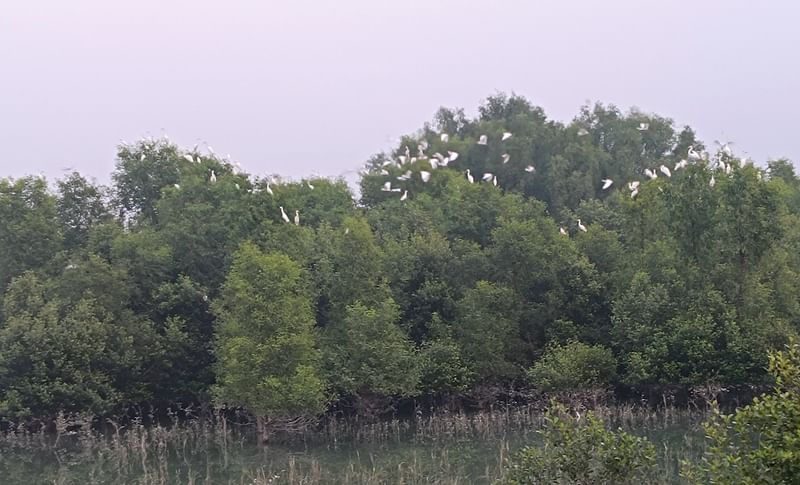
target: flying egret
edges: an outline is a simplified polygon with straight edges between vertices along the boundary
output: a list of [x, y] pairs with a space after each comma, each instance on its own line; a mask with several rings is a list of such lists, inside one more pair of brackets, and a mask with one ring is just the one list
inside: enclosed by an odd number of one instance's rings
[[647, 131], [649, 128], [649, 123], [645, 122], [640, 122], [638, 127], [637, 128], [638, 131]]
[[491, 181], [494, 176], [492, 173], [488, 172], [486, 173], [484, 173], [482, 177], [482, 180], [486, 182]]
[[280, 206], [279, 208], [281, 213], [281, 217], [282, 219], [285, 223], [289, 223], [290, 221], [290, 220], [283, 207], [284, 206]]
[[454, 161], [458, 158], [459, 154], [456, 152], [452, 151], [448, 151], [448, 161]]
[[582, 232], [586, 232], [587, 230], [586, 226], [582, 224], [581, 219], [578, 219], [577, 222], [577, 226]]
[[535, 167], [532, 165], [528, 165], [524, 170], [529, 173], [534, 173], [535, 171]]
[[559, 229], [559, 233], [562, 235], [568, 235], [568, 234], [564, 227], [560, 227]]
[[211, 173], [209, 180], [211, 183], [215, 183], [217, 179], [216, 175], [213, 169], [212, 168]]
[[589, 135], [589, 131], [584, 128], [580, 128], [577, 133], [577, 135], [582, 137], [583, 136]]
[[479, 139], [477, 143], [479, 145], [487, 145], [488, 141], [488, 136], [486, 135], [480, 135]]
[[408, 192], [406, 189], [402, 195], [401, 194], [400, 201], [405, 201], [408, 197]]
[[431, 173], [427, 171], [420, 171], [420, 175], [421, 179], [424, 183], [426, 183], [430, 180], [431, 176]]
[[267, 193], [271, 195], [274, 195], [274, 193], [270, 186], [270, 184], [268, 181], [266, 188]]
[[709, 182], [709, 187], [713, 188], [714, 187], [716, 182], [715, 179], [714, 175], [712, 173], [712, 176]]
[[189, 162], [192, 163], [194, 163], [194, 159], [193, 159], [192, 155], [188, 154], [186, 154], [182, 157], [185, 159]]
[[469, 168], [466, 171], [466, 177], [469, 182], [470, 183], [474, 183], [474, 178], [471, 173]]
[[613, 180], [609, 179], [603, 179], [602, 181], [603, 185], [602, 186], [602, 190], [606, 190], [612, 186], [613, 182]]
[[510, 155], [508, 153], [504, 153], [502, 156], [502, 163], [504, 164], [508, 163], [510, 159]]
[[671, 173], [670, 169], [666, 166], [662, 164], [659, 168], [659, 169], [661, 172], [662, 173], [668, 177], [671, 177]]
[[512, 137], [512, 133], [508, 132], [504, 132], [502, 136], [501, 141], [504, 141]]
[[447, 143], [449, 140], [449, 134], [445, 133], [441, 133], [440, 138], [441, 141], [445, 143]]
[[299, 210], [296, 210], [295, 213], [294, 220], [294, 224], [299, 226], [300, 220]]

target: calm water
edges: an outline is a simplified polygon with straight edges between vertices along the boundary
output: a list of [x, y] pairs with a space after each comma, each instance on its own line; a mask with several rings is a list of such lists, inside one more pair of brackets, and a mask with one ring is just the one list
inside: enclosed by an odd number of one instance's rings
[[[394, 420], [371, 425], [337, 424], [289, 444], [258, 446], [249, 433], [198, 422], [169, 429], [132, 426], [118, 435], [103, 436], [80, 432], [59, 437], [57, 444], [52, 436], [7, 436], [0, 445], [0, 483], [43, 484], [125, 483], [152, 484], [214, 483], [229, 484], [304, 483], [356, 483], [367, 484], [390, 483], [490, 483], [501, 476], [505, 459], [523, 446], [537, 443], [542, 416], [531, 412], [499, 412], [470, 415], [444, 415], [417, 420]], [[678, 483], [678, 463], [680, 459], [698, 455], [701, 449], [702, 433], [697, 424], [703, 417], [698, 415], [676, 414], [671, 416], [639, 414], [608, 419], [610, 424], [650, 438], [659, 452], [660, 469], [654, 482]]]

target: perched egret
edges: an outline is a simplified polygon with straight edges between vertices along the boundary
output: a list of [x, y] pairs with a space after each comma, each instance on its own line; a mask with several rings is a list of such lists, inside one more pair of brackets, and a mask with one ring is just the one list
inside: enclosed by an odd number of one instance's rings
[[670, 169], [666, 166], [662, 164], [659, 168], [659, 169], [661, 172], [662, 173], [668, 177], [671, 177], [671, 173]]
[[404, 155], [400, 155], [399, 157], [398, 155], [399, 165], [401, 165], [405, 164], [408, 158], [408, 157]]
[[577, 226], [582, 232], [586, 232], [587, 230], [586, 226], [582, 224], [581, 219], [578, 219], [577, 222]]
[[602, 190], [606, 190], [612, 186], [613, 182], [613, 180], [609, 179], [603, 179], [602, 181], [603, 185], [602, 186]]
[[409, 170], [403, 174], [397, 177], [396, 178], [401, 181], [406, 181], [410, 179], [412, 175], [412, 172]]
[[656, 172], [647, 168], [644, 170], [644, 174], [651, 179], [656, 179], [658, 176]]
[[564, 227], [560, 227], [559, 229], [559, 233], [562, 235], [568, 235], [568, 234]]
[[631, 191], [631, 195], [630, 196], [631, 198], [635, 198], [638, 194], [639, 190], [638, 187]]
[[716, 182], [715, 179], [714, 175], [712, 173], [712, 176], [709, 182], [709, 187], [713, 188], [714, 187]]
[[577, 135], [582, 137], [583, 136], [589, 135], [589, 131], [584, 128], [580, 128], [577, 133]]
[[486, 173], [484, 173], [482, 177], [482, 180], [486, 182], [491, 181], [494, 176], [492, 173], [488, 172]]
[[466, 171], [466, 177], [469, 182], [470, 183], [474, 183], [474, 178], [471, 173], [469, 168]]
[[535, 171], [535, 167], [532, 165], [528, 165], [524, 170], [529, 173], [534, 173]]
[[432, 171], [433, 170], [435, 170], [439, 167], [440, 163], [437, 159], [433, 158], [429, 160]]
[[404, 201], [407, 200], [408, 196], [408, 192], [406, 189], [402, 195], [401, 194], [400, 201]]
[[510, 155], [508, 153], [504, 153], [502, 156], [502, 163], [504, 164], [508, 163], [510, 159]]
[[290, 221], [290, 220], [283, 207], [284, 206], [280, 206], [279, 208], [281, 213], [281, 217], [282, 219], [285, 223], [289, 223]]
[[294, 223], [295, 225], [299, 225], [300, 223], [300, 219], [299, 210], [296, 210], [295, 213], [294, 219]]
[[186, 154], [182, 157], [185, 159], [189, 162], [192, 163], [194, 163], [194, 159], [193, 159], [192, 155], [188, 154]]
[[504, 141], [512, 137], [512, 133], [508, 132], [504, 132], [502, 135], [501, 141]]
[[211, 183], [215, 183], [217, 179], [216, 175], [213, 169], [212, 168], [211, 173], [209, 180]]
[[307, 187], [311, 190], [314, 190], [315, 187], [314, 186], [310, 181], [306, 181], [306, 183]]
[[454, 161], [458, 158], [459, 154], [456, 152], [452, 151], [448, 151], [448, 161]]
[[695, 160], [699, 160], [703, 157], [702, 156], [699, 152], [695, 151], [693, 146], [689, 146], [687, 154], [689, 158]]
[[499, 186], [498, 185], [498, 180], [496, 175], [494, 175], [492, 179], [492, 182], [495, 187]]
[[678, 170], [684, 168], [688, 165], [688, 161], [686, 159], [682, 159], [675, 165], [674, 170]]
[[144, 161], [145, 157], [145, 155], [143, 152], [140, 157], [140, 161]]
[[406, 158], [409, 158], [410, 156], [410, 149], [406, 144], [405, 149], [405, 154]]
[[449, 134], [445, 133], [441, 133], [440, 138], [441, 141], [445, 143], [447, 143], [449, 140]]
[[479, 139], [477, 143], [479, 145], [487, 145], [488, 141], [488, 139], [487, 135], [480, 135]]
[[420, 175], [421, 179], [424, 183], [426, 183], [430, 180], [431, 176], [431, 173], [427, 171], [420, 171]]
[[180, 189], [180, 185], [176, 183], [175, 185], [174, 183], [174, 188], [179, 190]]
[[637, 130], [642, 131], [647, 131], [649, 128], [649, 123], [645, 122], [641, 122], [637, 128]]
[[628, 183], [628, 187], [631, 191], [636, 190], [638, 190], [640, 183], [639, 181], [633, 181]]

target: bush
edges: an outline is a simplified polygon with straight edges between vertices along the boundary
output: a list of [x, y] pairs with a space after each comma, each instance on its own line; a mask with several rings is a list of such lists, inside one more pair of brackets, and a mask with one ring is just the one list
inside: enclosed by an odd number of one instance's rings
[[546, 424], [542, 431], [543, 445], [526, 447], [515, 456], [500, 483], [507, 485], [546, 484], [612, 484], [647, 483], [647, 479], [655, 469], [655, 448], [647, 439], [633, 436], [620, 430], [614, 431], [606, 430], [602, 421], [590, 412], [583, 418], [569, 416], [565, 407], [553, 402], [545, 417]]
[[599, 345], [592, 346], [576, 341], [571, 341], [564, 345], [553, 345], [548, 348], [543, 356], [528, 372], [528, 377], [533, 385], [545, 391], [571, 391], [604, 388], [616, 377], [616, 360], [611, 350]]
[[709, 444], [704, 457], [699, 463], [684, 462], [684, 475], [693, 483], [738, 483], [743, 484], [800, 483], [800, 344], [793, 342], [782, 352], [772, 352], [769, 356], [769, 373], [775, 378], [775, 388], [772, 394], [755, 398], [752, 404], [739, 409], [734, 414], [722, 415], [714, 403], [714, 414], [704, 425]]

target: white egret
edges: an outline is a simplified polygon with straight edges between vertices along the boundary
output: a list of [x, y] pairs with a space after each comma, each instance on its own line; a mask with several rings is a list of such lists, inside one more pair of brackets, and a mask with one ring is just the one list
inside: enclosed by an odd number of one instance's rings
[[299, 225], [300, 223], [300, 219], [299, 210], [296, 210], [295, 213], [294, 219], [294, 223], [295, 225]]
[[469, 168], [466, 171], [466, 177], [469, 182], [470, 183], [474, 183], [474, 178], [471, 173]]
[[408, 192], [406, 189], [402, 195], [401, 194], [400, 201], [405, 201], [408, 197]]
[[498, 180], [496, 175], [494, 175], [492, 179], [492, 182], [495, 187], [499, 186], [498, 185]]
[[494, 176], [492, 173], [488, 172], [486, 173], [484, 173], [482, 177], [482, 180], [486, 182], [491, 181]]
[[213, 169], [212, 168], [211, 173], [209, 180], [211, 183], [215, 183], [217, 180], [216, 174], [215, 173]]
[[659, 169], [661, 172], [662, 173], [668, 177], [671, 177], [671, 173], [670, 169], [666, 166], [662, 164], [659, 168]]
[[188, 154], [186, 154], [182, 157], [185, 159], [189, 162], [192, 163], [194, 163], [194, 159], [193, 159], [192, 155]]
[[528, 165], [524, 170], [529, 173], [534, 173], [535, 171], [535, 167], [532, 165]]
[[290, 220], [283, 207], [284, 206], [280, 206], [279, 208], [281, 213], [281, 217], [282, 219], [285, 223], [289, 223], [290, 221]]
[[564, 227], [560, 227], [559, 229], [559, 233], [562, 235], [568, 235], [568, 234]]
[[715, 179], [714, 175], [712, 173], [712, 176], [709, 182], [709, 187], [713, 188], [714, 187], [716, 182]]
[[176, 183], [175, 185], [174, 183], [174, 188], [179, 190], [180, 189], [180, 185]]
[[684, 168], [688, 165], [688, 161], [686, 159], [682, 159], [675, 165], [674, 170], [678, 170]]
[[405, 152], [404, 152], [406, 157], [409, 158], [410, 156], [410, 149], [406, 144], [405, 148]]
[[269, 181], [266, 186], [266, 190], [268, 194], [273, 195], [274, 195], [274, 193], [270, 186], [270, 185]]
[[651, 170], [648, 168], [647, 167], [644, 171], [644, 174], [651, 179], [656, 179], [658, 176], [656, 172]]
[[699, 152], [695, 151], [693, 146], [689, 146], [687, 154], [689, 158], [695, 160], [699, 160], [703, 157], [702, 156]]
[[145, 155], [143, 152], [140, 157], [140, 161], [144, 161], [145, 157]]
[[389, 171], [385, 169], [382, 169], [379, 173], [381, 174], [379, 175], [387, 176], [389, 175]]
[[420, 175], [421, 179], [424, 183], [426, 183], [430, 180], [431, 176], [431, 173], [427, 171], [420, 171]]
[[412, 175], [412, 172], [409, 170], [403, 174], [397, 177], [396, 178], [401, 181], [406, 181], [410, 179]]
[[630, 196], [631, 198], [635, 198], [638, 194], [639, 190], [638, 187], [631, 191], [631, 195]]
[[315, 186], [309, 181], [306, 181], [306, 183], [307, 187], [311, 190], [314, 190]]
[[577, 226], [582, 232], [586, 232], [587, 230], [586, 226], [583, 223], [582, 225], [581, 219], [578, 219], [577, 222]]
[[512, 133], [508, 132], [504, 132], [502, 135], [501, 141], [504, 141], [512, 137]]
[[240, 187], [238, 183], [235, 183], [234, 185], [237, 190], [240, 190]]
[[441, 141], [445, 143], [447, 143], [449, 140], [449, 134], [445, 133], [441, 133], [440, 138]]
[[589, 135], [589, 131], [584, 128], [580, 128], [577, 133], [577, 135], [582, 137], [583, 136]]
[[448, 151], [448, 161], [454, 161], [458, 158], [459, 154], [456, 152], [452, 151]]
[[405, 164], [408, 158], [407, 156], [403, 155], [399, 156], [398, 155], [399, 165], [401, 165]]
[[487, 135], [480, 135], [479, 139], [477, 143], [479, 145], [487, 145], [488, 141], [488, 139]]
[[381, 189], [382, 191], [387, 192], [391, 191], [391, 181], [388, 181], [384, 183]]
[[504, 164], [508, 163], [510, 159], [510, 155], [508, 153], [504, 153], [502, 156], [502, 163]]
[[609, 179], [603, 179], [602, 181], [603, 185], [602, 186], [602, 190], [606, 190], [612, 186], [613, 182], [613, 180]]
[[640, 183], [639, 181], [633, 181], [628, 183], [628, 187], [631, 191], [636, 190], [638, 190]]
[[637, 130], [642, 131], [647, 131], [649, 128], [649, 123], [645, 122], [640, 122], [638, 128], [637, 126]]
[[199, 164], [203, 163], [202, 162], [202, 160], [200, 156], [198, 155], [196, 158], [196, 162]]
[[430, 159], [429, 162], [432, 170], [436, 170], [439, 166], [440, 162], [438, 160], [434, 159]]

